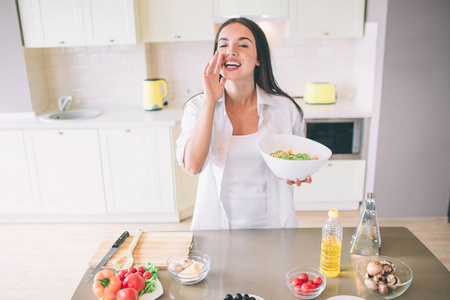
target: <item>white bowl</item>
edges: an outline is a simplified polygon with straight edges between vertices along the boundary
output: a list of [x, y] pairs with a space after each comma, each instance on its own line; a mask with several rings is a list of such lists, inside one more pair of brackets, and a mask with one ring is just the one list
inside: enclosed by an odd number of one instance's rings
[[[272, 172], [279, 178], [293, 180], [296, 178], [303, 181], [308, 175], [312, 175], [318, 171], [329, 159], [332, 153], [329, 148], [313, 140], [294, 135], [284, 134], [273, 134], [262, 138], [259, 144], [260, 151], [264, 160]], [[316, 160], [288, 160], [270, 156], [271, 153], [278, 151], [279, 150], [287, 151], [291, 149], [293, 153], [306, 153], [319, 158]]]

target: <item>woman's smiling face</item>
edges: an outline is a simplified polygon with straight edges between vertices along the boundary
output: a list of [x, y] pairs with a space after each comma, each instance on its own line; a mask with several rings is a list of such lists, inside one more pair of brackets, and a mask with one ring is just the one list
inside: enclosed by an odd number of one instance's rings
[[223, 28], [218, 37], [218, 46], [217, 50], [224, 55], [223, 64], [221, 70], [221, 74], [228, 80], [245, 78], [249, 77], [253, 79], [255, 67], [260, 64], [257, 58], [257, 52], [255, 39], [249, 28], [239, 23], [231, 23]]

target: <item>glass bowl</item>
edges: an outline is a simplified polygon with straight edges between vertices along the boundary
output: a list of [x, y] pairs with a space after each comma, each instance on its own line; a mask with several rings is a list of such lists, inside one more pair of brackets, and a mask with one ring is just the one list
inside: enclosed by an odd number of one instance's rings
[[[413, 277], [413, 273], [409, 266], [403, 262], [394, 258], [386, 256], [370, 256], [361, 259], [357, 265], [358, 275], [362, 283], [371, 295], [379, 299], [393, 299], [399, 296], [405, 292], [411, 284]], [[391, 274], [399, 278], [400, 283], [394, 284], [385, 283], [382, 280], [388, 277], [383, 275], [378, 282], [370, 278], [366, 278], [368, 264], [374, 261], [382, 262], [385, 261], [390, 261], [395, 267], [395, 272], [391, 272]]]
[[[184, 254], [175, 254], [169, 257], [166, 262], [167, 270], [172, 278], [177, 282], [184, 285], [192, 285], [198, 283], [204, 279], [207, 275], [210, 269], [210, 259], [208, 255], [200, 251], [196, 250], [191, 250], [188, 255]], [[192, 270], [194, 271], [186, 273], [182, 271], [180, 272], [174, 269], [172, 264], [184, 259], [187, 259], [195, 261], [203, 265], [203, 268], [198, 271]]]
[[[318, 297], [326, 287], [326, 278], [324, 274], [318, 270], [313, 268], [305, 267], [301, 267], [299, 268], [295, 268], [290, 270], [286, 275], [286, 284], [291, 293], [297, 298], [302, 299], [312, 299]], [[292, 285], [292, 281], [296, 278], [298, 278], [301, 273], [306, 273], [311, 281], [318, 275], [322, 280], [322, 284], [316, 288], [306, 290], [302, 290], [299, 286]]]

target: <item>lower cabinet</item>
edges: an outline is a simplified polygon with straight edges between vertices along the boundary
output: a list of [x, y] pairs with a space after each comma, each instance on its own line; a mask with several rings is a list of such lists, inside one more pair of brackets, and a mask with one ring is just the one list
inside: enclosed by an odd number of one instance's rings
[[106, 212], [98, 134], [97, 129], [66, 129], [64, 130], [24, 130], [24, 134], [29, 161], [31, 178], [34, 185], [34, 195], [36, 206], [36, 212], [41, 213], [88, 214], [97, 214]]
[[[44, 222], [56, 217], [60, 221], [80, 221], [107, 222], [111, 221], [138, 222], [175, 222], [192, 215], [195, 201], [198, 177], [190, 176], [179, 167], [176, 158], [176, 140], [180, 133], [180, 126], [149, 126], [133, 128], [53, 129], [19, 130], [0, 130], [0, 215], [34, 213], [33, 221], [39, 221], [39, 215]], [[85, 215], [80, 220], [77, 215]]]
[[1, 130], [0, 135], [0, 214], [11, 213], [34, 213], [35, 211], [32, 194], [32, 191], [26, 154], [22, 130]]
[[366, 160], [329, 160], [316, 174], [312, 175], [312, 184], [303, 184], [299, 187], [294, 187], [294, 198], [296, 209], [301, 211], [310, 210], [328, 210], [331, 208], [336, 208], [342, 210], [357, 210], [361, 201], [363, 201], [364, 191], [365, 172]]
[[105, 193], [108, 213], [118, 214], [135, 213], [147, 213], [158, 221], [162, 219], [154, 214], [166, 214], [170, 220], [178, 220], [192, 213], [196, 193], [197, 179], [189, 176], [176, 164], [175, 153], [175, 142], [179, 132], [179, 127], [159, 126], [136, 128], [100, 129], [100, 135], [103, 171], [105, 184]]

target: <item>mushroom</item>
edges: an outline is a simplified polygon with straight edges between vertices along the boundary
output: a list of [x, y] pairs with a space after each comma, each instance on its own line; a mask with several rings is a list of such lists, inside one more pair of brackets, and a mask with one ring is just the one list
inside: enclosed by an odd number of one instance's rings
[[368, 289], [375, 292], [378, 288], [378, 284], [370, 279], [371, 278], [367, 278], [366, 280], [365, 278], [365, 284]]
[[380, 262], [382, 266], [382, 275], [384, 275], [386, 276], [390, 274], [394, 274], [396, 271], [395, 265], [390, 261], [388, 260], [384, 260]]
[[392, 275], [394, 274], [390, 274], [386, 277], [387, 283], [388, 285], [389, 283], [389, 289], [391, 290], [395, 290], [399, 287], [395, 285], [399, 285], [401, 283], [400, 279], [396, 276]]
[[389, 289], [386, 284], [382, 283], [379, 283], [378, 288], [378, 292], [382, 295], [387, 295], [389, 293]]
[[366, 268], [369, 275], [373, 276], [377, 275], [381, 273], [383, 269], [383, 265], [379, 262], [377, 261], [373, 261], [369, 263]]

